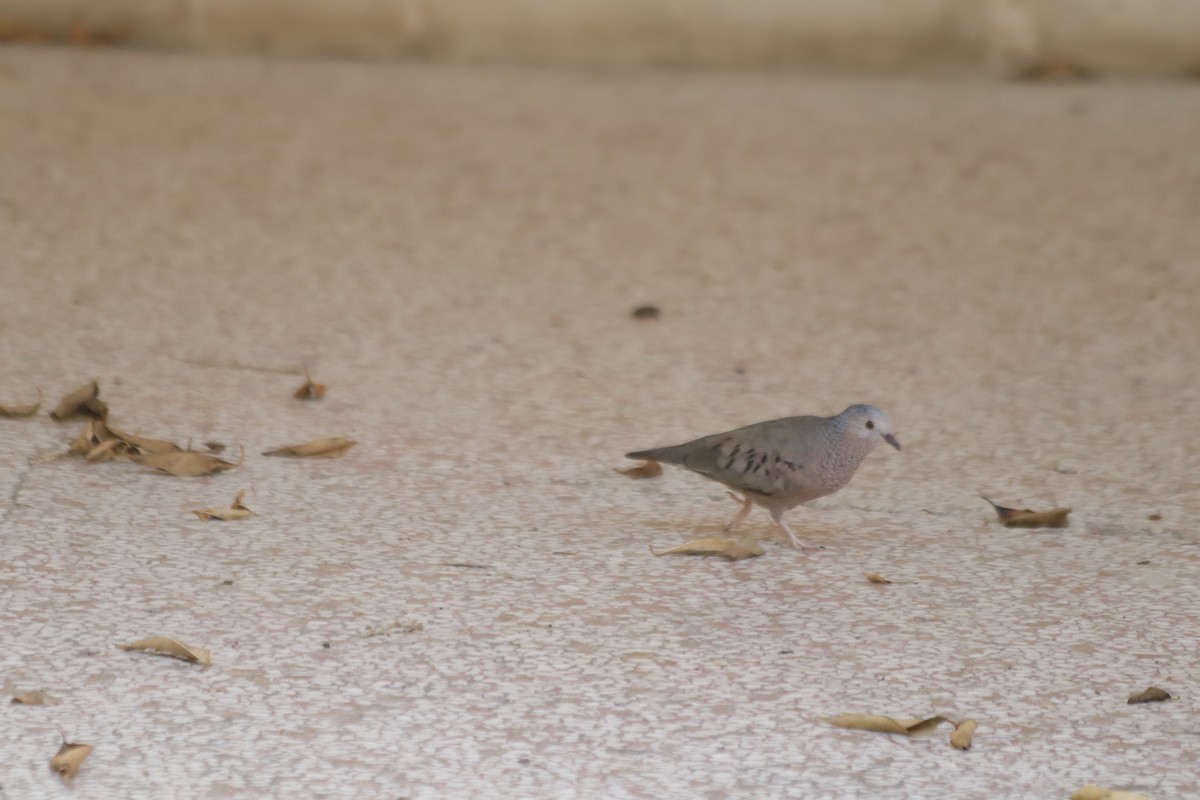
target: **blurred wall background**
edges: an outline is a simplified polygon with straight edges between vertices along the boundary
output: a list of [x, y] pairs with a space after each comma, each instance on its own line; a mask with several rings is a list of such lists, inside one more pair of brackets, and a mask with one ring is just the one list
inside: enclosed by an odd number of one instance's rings
[[1200, 0], [0, 0], [0, 39], [12, 41], [72, 41], [213, 52], [249, 52], [576, 66], [782, 67], [875, 71], [979, 70], [1002, 75], [1060, 71], [1069, 75], [1200, 76]]

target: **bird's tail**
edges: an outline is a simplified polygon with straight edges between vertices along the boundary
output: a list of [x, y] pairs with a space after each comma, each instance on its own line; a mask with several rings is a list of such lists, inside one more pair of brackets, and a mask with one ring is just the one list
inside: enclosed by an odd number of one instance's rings
[[681, 464], [683, 457], [682, 448], [675, 446], [670, 446], [661, 448], [630, 452], [626, 454], [627, 458], [639, 460], [649, 460], [671, 464]]

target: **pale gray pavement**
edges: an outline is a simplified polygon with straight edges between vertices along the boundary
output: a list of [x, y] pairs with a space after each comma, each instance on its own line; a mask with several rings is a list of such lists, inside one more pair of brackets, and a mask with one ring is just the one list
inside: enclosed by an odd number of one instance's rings
[[[1200, 797], [1200, 447], [1200, 313], [1200, 94], [1193, 83], [1033, 85], [669, 73], [563, 74], [7, 48], [0, 56], [0, 402], [26, 402], [40, 386], [49, 400], [95, 376], [119, 426], [147, 435], [246, 445], [245, 467], [210, 479], [171, 479], [132, 465], [30, 460], [64, 448], [81, 423], [0, 420], [0, 690], [47, 688], [65, 701], [53, 709], [0, 705], [0, 799], [51, 797], [1062, 798], [1086, 781], [1141, 790], [1156, 799]], [[858, 400], [888, 408], [905, 451], [874, 453], [846, 490], [789, 515], [801, 538], [826, 548], [805, 557], [778, 543], [744, 563], [653, 557], [646, 551], [716, 531], [734, 509], [719, 487], [678, 471], [637, 483], [613, 473], [624, 452], [791, 413], [833, 413]], [[976, 748], [829, 729], [816, 717], [850, 711], [977, 718]], [[1001, 529], [979, 492], [1003, 502], [1075, 508], [1067, 531]], [[116, 643], [161, 632], [214, 650], [211, 669], [118, 651]], [[343, 461], [266, 460], [260, 450], [321, 435], [349, 435], [362, 442]], [[69, 792], [46, 769], [61, 734], [97, 748]], [[242, 486], [259, 517], [235, 524], [200, 523], [188, 509], [224, 503]], [[301, 363], [331, 387], [323, 404], [291, 401]], [[1173, 703], [1127, 707], [1124, 698], [1154, 683], [1180, 696]], [[361, 639], [365, 629], [400, 622], [425, 629]], [[632, 321], [631, 307], [659, 303], [661, 321]], [[893, 585], [868, 585], [862, 573], [883, 572]], [[748, 523], [775, 535], [761, 510]]]

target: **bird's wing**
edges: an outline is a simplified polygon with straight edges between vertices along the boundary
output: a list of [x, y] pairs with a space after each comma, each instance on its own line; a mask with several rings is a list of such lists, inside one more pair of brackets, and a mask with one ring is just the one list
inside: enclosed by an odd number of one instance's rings
[[631, 453], [630, 457], [651, 459], [681, 466], [710, 478], [738, 491], [749, 491], [768, 496], [791, 492], [803, 471], [806, 459], [818, 439], [817, 433], [825, 419], [806, 415], [755, 424], [731, 431], [705, 437], [672, 447]]

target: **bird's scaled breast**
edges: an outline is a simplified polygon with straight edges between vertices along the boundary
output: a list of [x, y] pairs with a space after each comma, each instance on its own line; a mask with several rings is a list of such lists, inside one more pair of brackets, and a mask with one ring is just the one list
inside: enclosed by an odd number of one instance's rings
[[823, 494], [833, 493], [843, 487], [850, 481], [870, 450], [870, 446], [845, 446], [826, 449], [822, 457], [814, 462], [812, 473], [809, 478], [813, 486], [824, 489]]

